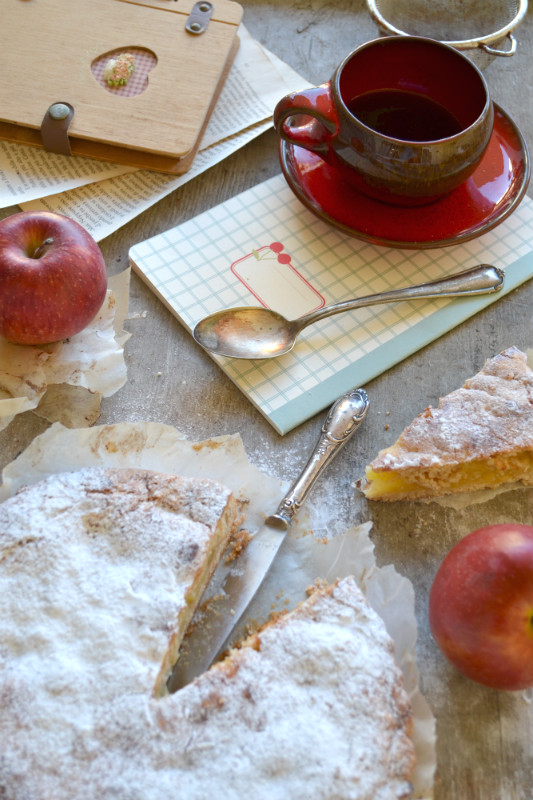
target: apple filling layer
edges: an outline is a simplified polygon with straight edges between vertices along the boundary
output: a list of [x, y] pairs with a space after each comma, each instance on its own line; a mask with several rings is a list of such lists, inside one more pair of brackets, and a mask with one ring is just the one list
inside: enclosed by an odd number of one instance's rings
[[365, 494], [368, 499], [383, 499], [392, 500], [410, 498], [424, 498], [430, 496], [471, 492], [481, 489], [498, 487], [504, 483], [520, 482], [533, 486], [533, 452], [524, 452], [508, 458], [500, 456], [490, 457], [485, 461], [479, 460], [453, 466], [430, 469], [406, 469], [402, 471], [377, 471], [367, 466]]

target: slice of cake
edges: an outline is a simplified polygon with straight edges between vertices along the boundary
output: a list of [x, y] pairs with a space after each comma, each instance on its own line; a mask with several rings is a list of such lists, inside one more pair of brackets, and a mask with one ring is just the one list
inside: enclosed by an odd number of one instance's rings
[[389, 500], [424, 498], [475, 491], [519, 482], [528, 486], [533, 486], [533, 372], [528, 364], [526, 355], [514, 346], [485, 363], [483, 369], [460, 388], [441, 399], [437, 409], [429, 407], [408, 426], [392, 446], [381, 451], [366, 469], [366, 481], [361, 482], [361, 488], [368, 499]]
[[58, 693], [79, 692], [95, 691], [83, 678], [95, 669], [94, 680], [114, 694], [119, 680], [121, 691], [144, 691], [158, 695], [164, 692], [184, 634], [204, 590], [235, 528], [237, 504], [229, 489], [211, 481], [185, 478], [138, 470], [88, 469], [56, 475], [22, 490], [0, 506], [0, 643], [10, 642], [9, 652], [20, 654], [17, 680], [26, 682], [31, 696], [39, 689], [48, 693], [56, 683]]
[[[403, 676], [393, 660], [393, 644], [380, 617], [369, 606], [353, 578], [346, 578], [330, 587], [318, 590], [292, 613], [282, 617], [246, 641], [244, 646], [180, 691], [158, 702], [150, 701], [144, 712], [147, 723], [139, 725], [139, 709], [134, 705], [121, 705], [99, 740], [100, 758], [91, 764], [94, 797], [129, 796], [125, 787], [143, 785], [147, 796], [164, 799], [164, 794], [151, 794], [150, 787], [161, 787], [168, 774], [169, 786], [176, 787], [177, 796], [191, 800], [220, 797], [230, 800], [297, 800], [345, 798], [352, 800], [389, 800], [410, 797], [414, 758], [411, 707], [403, 685]], [[135, 758], [131, 759], [131, 737], [124, 736], [125, 731], [137, 730]]]
[[194, 602], [216, 528], [230, 529], [230, 494], [217, 485], [143, 472], [90, 471], [53, 477], [22, 492], [0, 506], [0, 796], [6, 800], [166, 800], [170, 797], [198, 800], [209, 798], [272, 800], [329, 800], [339, 798], [383, 800], [409, 797], [414, 758], [410, 703], [393, 656], [393, 644], [380, 617], [371, 609], [352, 578], [318, 590], [295, 611], [270, 624], [193, 683], [171, 696], [162, 693], [182, 610]]

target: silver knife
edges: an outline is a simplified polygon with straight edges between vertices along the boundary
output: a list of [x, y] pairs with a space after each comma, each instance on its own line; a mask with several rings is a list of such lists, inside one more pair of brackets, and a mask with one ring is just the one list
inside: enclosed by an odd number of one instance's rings
[[286, 535], [287, 529], [321, 474], [324, 470], [359, 427], [366, 415], [369, 404], [368, 396], [363, 389], [355, 389], [345, 394], [334, 403], [323, 424], [320, 436], [314, 450], [302, 472], [280, 504], [276, 512], [267, 518], [261, 529], [255, 534], [225, 577], [221, 591], [215, 600], [208, 604], [207, 609], [194, 617], [172, 674], [166, 684], [170, 692], [174, 692], [208, 669], [216, 658], [229, 646], [234, 631], [264, 579]]

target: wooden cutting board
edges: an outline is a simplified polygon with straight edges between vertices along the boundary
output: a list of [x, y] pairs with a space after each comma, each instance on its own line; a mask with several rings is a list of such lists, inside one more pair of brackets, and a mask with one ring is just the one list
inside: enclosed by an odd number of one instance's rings
[[[68, 146], [71, 153], [173, 174], [181, 174], [189, 169], [238, 47], [237, 29], [242, 17], [242, 7], [231, 0], [214, 0], [204, 3], [193, 0], [6, 0], [2, 12], [2, 47], [0, 51], [0, 138], [44, 148], [41, 126], [53, 103], [69, 104], [73, 112], [68, 131]], [[103, 69], [111, 56], [130, 51], [135, 56], [135, 70], [126, 86], [109, 87], [103, 77]], [[188, 31], [191, 19], [200, 19], [201, 32]]]

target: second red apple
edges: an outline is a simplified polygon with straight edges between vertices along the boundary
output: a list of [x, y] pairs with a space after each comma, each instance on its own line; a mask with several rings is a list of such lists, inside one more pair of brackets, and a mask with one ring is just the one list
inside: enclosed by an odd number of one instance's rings
[[517, 690], [533, 687], [533, 527], [517, 524], [499, 524], [476, 530], [457, 543], [444, 559], [435, 577], [429, 596], [429, 622], [435, 640], [446, 657], [463, 674], [477, 682], [496, 689]]

